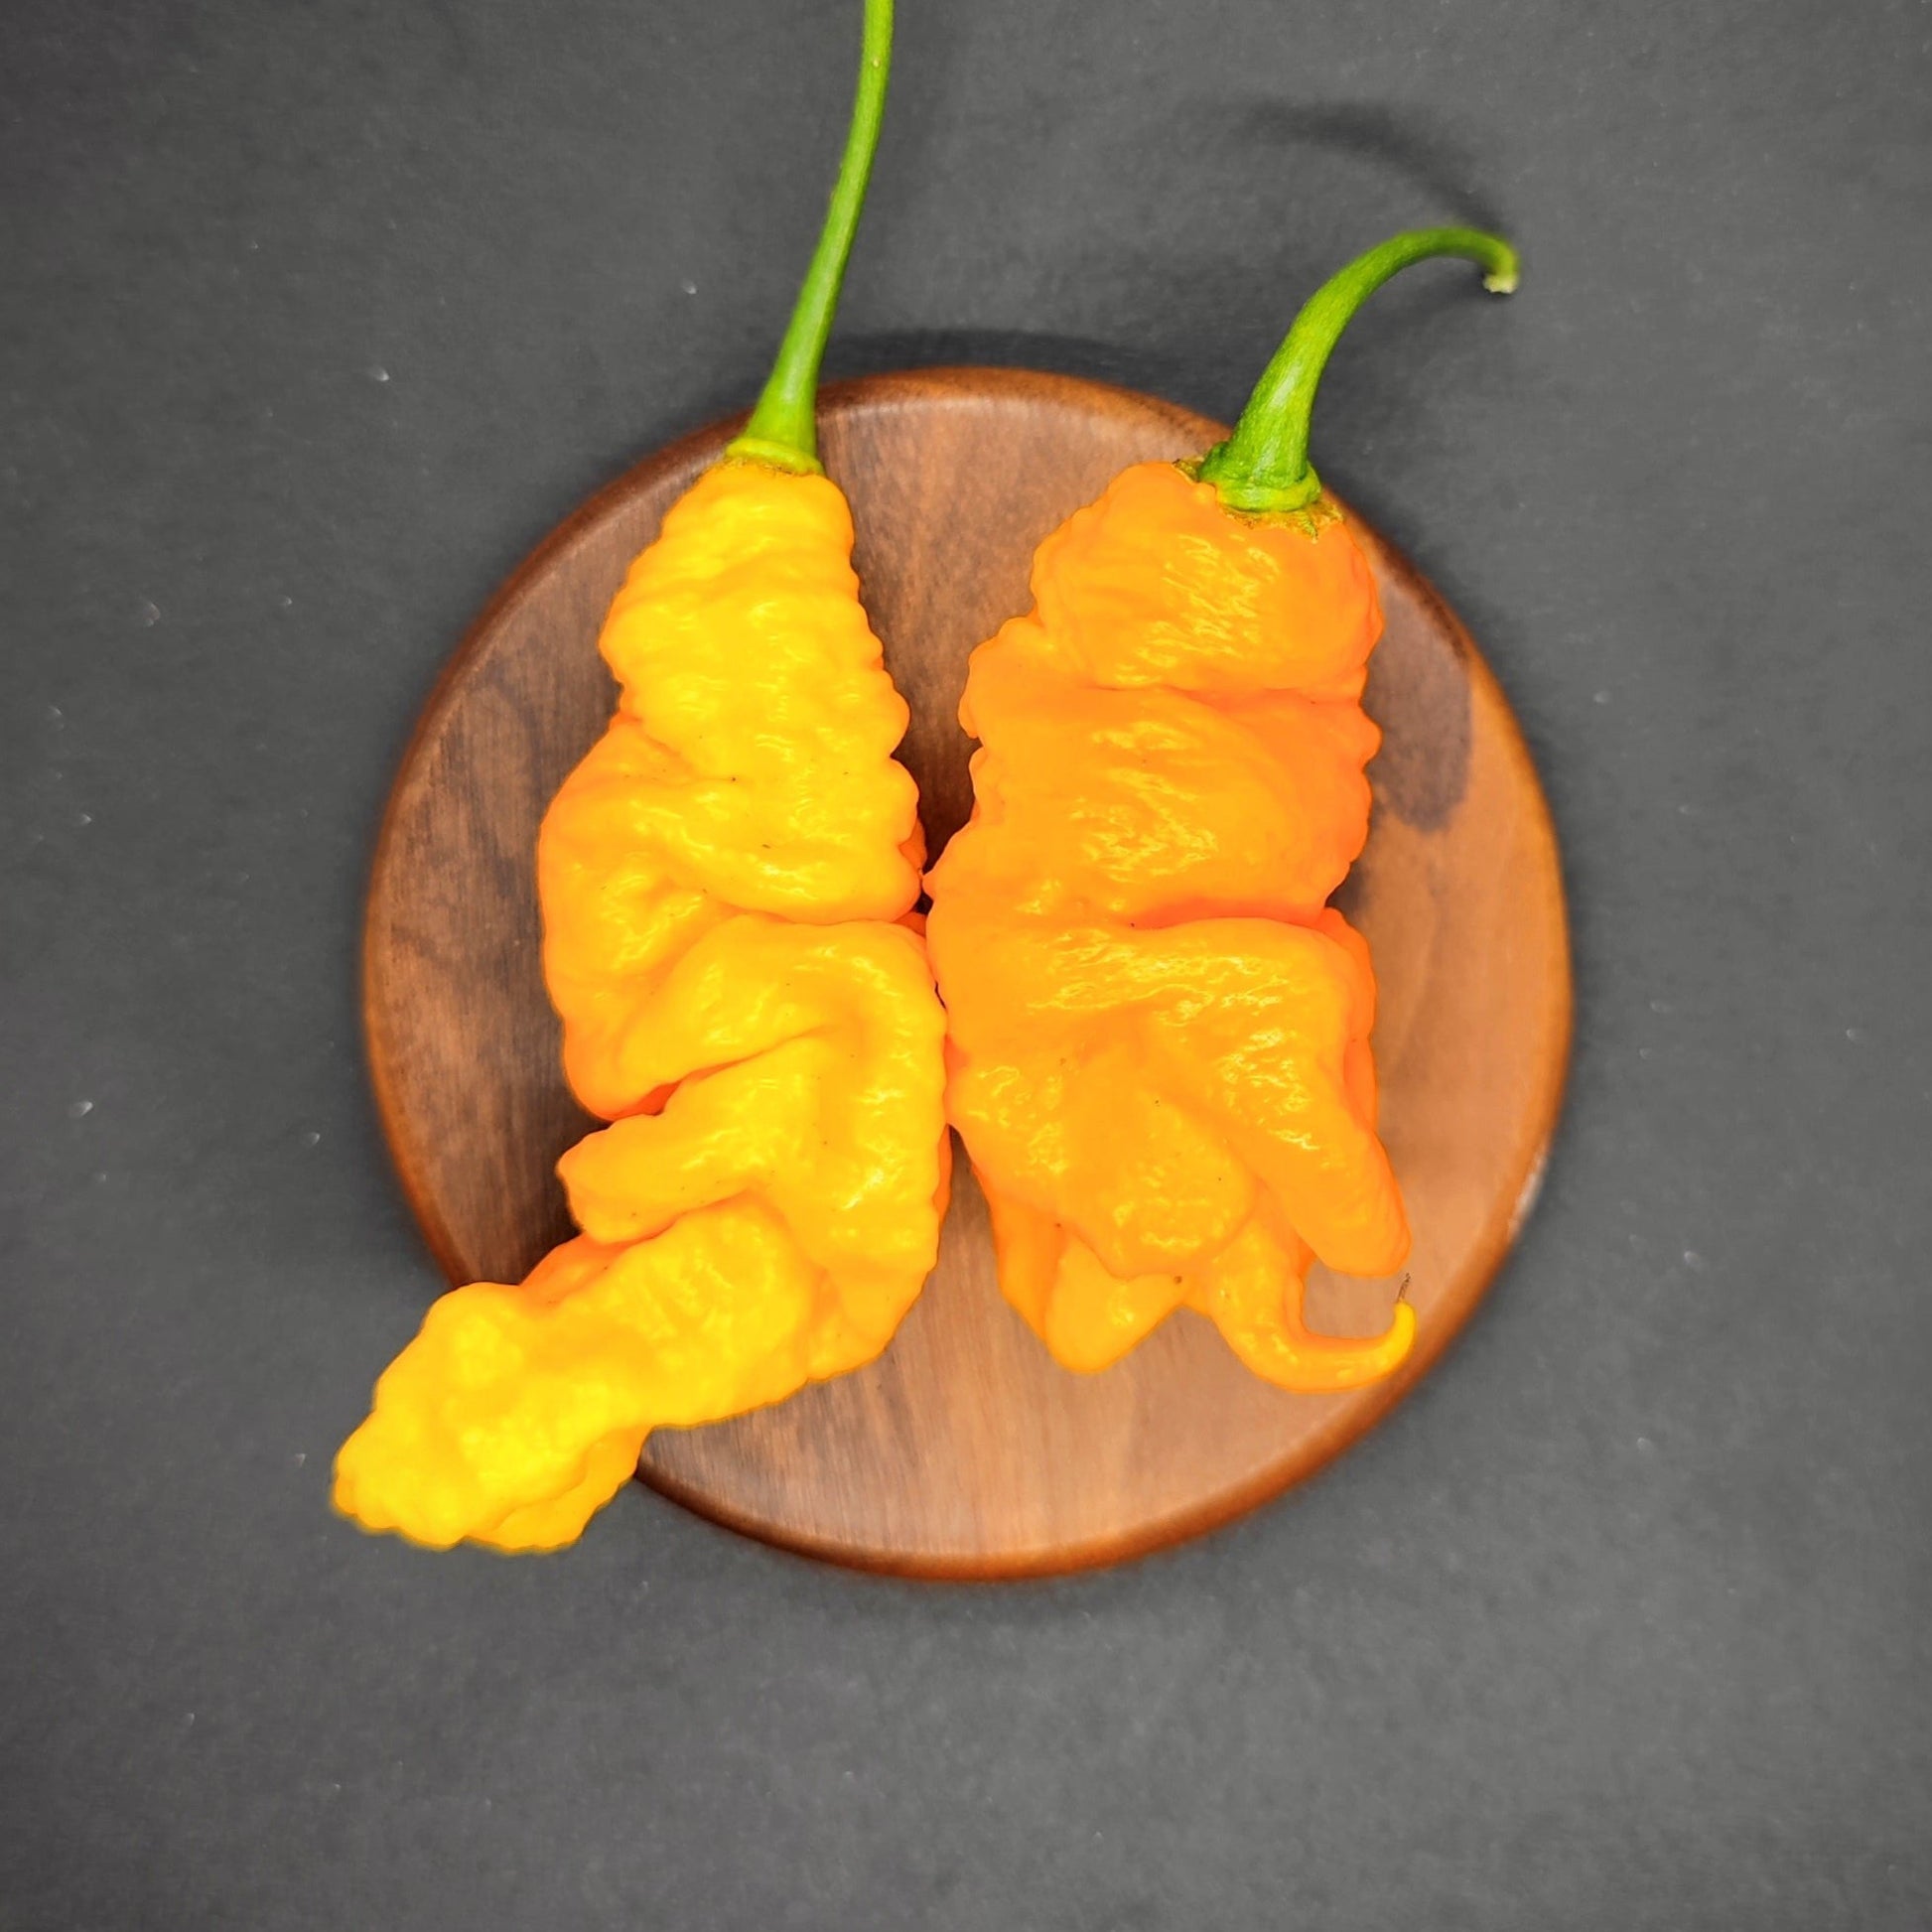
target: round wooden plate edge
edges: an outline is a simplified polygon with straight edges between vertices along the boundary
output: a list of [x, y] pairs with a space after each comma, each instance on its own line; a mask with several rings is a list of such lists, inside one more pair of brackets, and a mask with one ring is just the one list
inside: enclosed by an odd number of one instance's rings
[[[638, 1480], [696, 1515], [770, 1546], [868, 1574], [930, 1581], [998, 1583], [1082, 1573], [1145, 1557], [1208, 1535], [1244, 1517], [1329, 1466], [1370, 1433], [1447, 1352], [1489, 1292], [1540, 1189], [1567, 1088], [1574, 1029], [1574, 987], [1567, 898], [1553, 814], [1515, 712], [1482, 654], [1455, 614], [1405, 554], [1356, 514], [1383, 559], [1453, 636], [1473, 678], [1483, 683], [1506, 729], [1506, 744], [1552, 861], [1558, 956], [1550, 984], [1556, 1033], [1518, 1196], [1498, 1211], [1463, 1297], [1427, 1332], [1398, 1373], [1377, 1388], [1371, 1406], [1354, 1409], [1300, 1444], [1301, 1453], [1205, 1504], [1174, 1512], [1126, 1536], [988, 1558], [897, 1557], [806, 1533], [775, 1539], [764, 1525], [651, 1467], [639, 1467]], [[687, 432], [629, 467], [584, 501], [523, 557], [481, 610], [439, 671], [405, 744], [372, 842], [360, 938], [359, 980], [365, 1052], [383, 1140], [406, 1200], [445, 1279], [459, 1286], [468, 1279], [455, 1240], [398, 1136], [399, 1113], [374, 988], [379, 888], [413, 768], [468, 664], [530, 578], [549, 567], [644, 482], [714, 454], [747, 420], [743, 413]], [[1115, 383], [1017, 367], [940, 365], [841, 380], [823, 391], [829, 405], [853, 398], [1003, 392], [1055, 395], [1102, 391], [1188, 428], [1203, 424], [1217, 437], [1226, 431], [1191, 410]]]

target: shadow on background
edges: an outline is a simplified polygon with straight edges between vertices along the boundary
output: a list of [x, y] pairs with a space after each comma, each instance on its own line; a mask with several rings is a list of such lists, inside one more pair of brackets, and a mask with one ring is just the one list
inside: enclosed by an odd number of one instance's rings
[[[1164, 157], [1145, 185], [1145, 219], [1130, 233], [1083, 223], [1074, 209], [1056, 232], [1057, 260], [1035, 264], [1039, 326], [915, 328], [834, 340], [827, 362], [834, 377], [958, 361], [1032, 367], [1118, 383], [1231, 421], [1302, 302], [1330, 274], [1361, 251], [1404, 228], [1451, 223], [1511, 231], [1477, 131], [1424, 108], [1357, 102], [1307, 106], [1256, 99], [1189, 102], [1135, 139], [1141, 153]], [[1483, 309], [1494, 304], [1467, 269], [1448, 262], [1400, 277], [1364, 308], [1325, 375], [1317, 423], [1317, 458], [1346, 493], [1376, 501], [1410, 457], [1449, 435], [1436, 394], [1452, 395], [1462, 422], [1470, 399], [1501, 391], [1513, 378], [1511, 352]], [[1389, 534], [1405, 544], [1423, 535], [1398, 511]], [[1169, 182], [1219, 185], [1211, 201], [1165, 186]]]
[[833, 379], [939, 365], [971, 365], [1035, 369], [1112, 383], [1162, 396], [1170, 392], [1177, 372], [1174, 359], [1155, 348], [1054, 333], [1012, 329], [933, 329], [883, 332], [834, 343], [827, 356], [828, 374]]
[[1299, 151], [1309, 158], [1341, 157], [1366, 162], [1418, 190], [1437, 212], [1429, 217], [1486, 228], [1499, 227], [1503, 221], [1499, 204], [1473, 184], [1482, 167], [1479, 155], [1447, 118], [1413, 108], [1396, 109], [1368, 102], [1301, 106], [1272, 101], [1253, 101], [1221, 112], [1220, 124], [1232, 144], [1248, 148]]

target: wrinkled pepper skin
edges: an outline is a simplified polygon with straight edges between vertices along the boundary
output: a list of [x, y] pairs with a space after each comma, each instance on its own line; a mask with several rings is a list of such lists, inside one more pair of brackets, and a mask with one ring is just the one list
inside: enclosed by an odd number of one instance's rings
[[1414, 1311], [1400, 1303], [1384, 1336], [1356, 1341], [1312, 1333], [1301, 1317], [1304, 1278], [1313, 1256], [1344, 1273], [1380, 1277], [1400, 1268], [1410, 1244], [1401, 1196], [1375, 1128], [1374, 982], [1366, 944], [1326, 902], [1366, 841], [1370, 796], [1363, 770], [1380, 738], [1358, 703], [1382, 621], [1368, 565], [1339, 511], [1326, 499], [1287, 517], [1238, 515], [1178, 465], [1135, 466], [1040, 545], [1032, 570], [1035, 607], [974, 652], [960, 719], [983, 746], [973, 759], [976, 811], [931, 872], [928, 945], [949, 1017], [949, 1108], [990, 1201], [1003, 1291], [1064, 1366], [1092, 1372], [1116, 1360], [1180, 1305], [1207, 1314], [1251, 1370], [1292, 1390], [1345, 1389], [1388, 1375], [1412, 1346]]
[[551, 1253], [520, 1286], [481, 1283], [446, 1294], [377, 1386], [373, 1411], [340, 1452], [335, 1501], [361, 1524], [442, 1548], [464, 1539], [510, 1551], [566, 1544], [630, 1475], [651, 1427], [705, 1423], [768, 1403], [880, 1354], [933, 1267], [946, 1195], [943, 1020], [913, 919], [921, 855], [913, 780], [891, 757], [907, 721], [859, 601], [847, 502], [825, 478], [729, 460], [711, 468], [669, 513], [614, 603], [599, 645], [621, 689], [616, 718], [552, 802], [538, 844], [546, 977], [564, 1026], [566, 1074], [585, 1107], [612, 1123], [567, 1153], [559, 1168], [582, 1236]]

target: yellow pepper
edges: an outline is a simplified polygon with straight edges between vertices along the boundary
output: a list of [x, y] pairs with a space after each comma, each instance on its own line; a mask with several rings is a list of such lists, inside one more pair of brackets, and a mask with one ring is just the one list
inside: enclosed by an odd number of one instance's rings
[[599, 645], [621, 687], [618, 715], [554, 799], [538, 841], [547, 983], [564, 1023], [566, 1075], [585, 1106], [613, 1123], [568, 1152], [559, 1166], [582, 1236], [551, 1253], [520, 1286], [479, 1283], [446, 1295], [377, 1386], [373, 1410], [337, 1458], [335, 1502], [363, 1525], [441, 1547], [466, 1539], [510, 1551], [566, 1544], [633, 1471], [647, 1430], [727, 1418], [873, 1359], [886, 1345], [934, 1264], [947, 1184], [941, 1015], [913, 915], [922, 856], [913, 780], [891, 757], [907, 721], [858, 598], [848, 504], [815, 461], [811, 408], [816, 371], [877, 130], [891, 21], [890, 0], [871, 0], [854, 137], [798, 312], [748, 434], [674, 505], [614, 603]]
[[974, 758], [975, 812], [931, 873], [928, 942], [949, 1016], [950, 1109], [990, 1202], [1002, 1290], [1065, 1366], [1103, 1369], [1183, 1305], [1208, 1315], [1251, 1370], [1289, 1389], [1340, 1390], [1388, 1375], [1413, 1345], [1415, 1312], [1400, 1301], [1382, 1336], [1359, 1341], [1314, 1333], [1301, 1314], [1305, 1275], [1315, 1256], [1341, 1272], [1382, 1277], [1400, 1268], [1411, 1244], [1398, 1186], [1375, 1129], [1374, 980], [1366, 944], [1326, 902], [1363, 847], [1371, 799], [1363, 768], [1380, 740], [1359, 702], [1381, 620], [1367, 559], [1305, 461], [1308, 412], [1326, 352], [1357, 304], [1405, 263], [1440, 253], [1474, 254], [1499, 288], [1513, 285], [1514, 255], [1491, 237], [1444, 229], [1400, 237], [1341, 272], [1304, 310], [1231, 440], [1197, 464], [1132, 467], [1037, 548], [1033, 609], [973, 653], [960, 719], [984, 747]]

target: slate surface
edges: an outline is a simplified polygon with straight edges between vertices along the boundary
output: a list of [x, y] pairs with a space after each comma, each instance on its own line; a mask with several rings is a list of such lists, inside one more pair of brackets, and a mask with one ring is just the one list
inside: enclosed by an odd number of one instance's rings
[[1386, 293], [1335, 360], [1315, 430], [1323, 470], [1419, 559], [1479, 634], [1527, 722], [1567, 842], [1580, 981], [1578, 1053], [1562, 1146], [1516, 1261], [1462, 1344], [1391, 1424], [1302, 1494], [1183, 1554], [1061, 1586], [942, 1589], [861, 1580], [740, 1542], [637, 1490], [554, 1562], [426, 1557], [351, 1534], [324, 1508], [329, 1456], [437, 1285], [383, 1164], [357, 1050], [352, 963], [357, 904], [382, 789], [437, 664], [494, 583], [580, 497], [664, 438], [752, 396], [816, 221], [851, 78], [854, 7], [769, 1], [12, 5], [0, 13], [0, 493], [6, 700], [0, 707], [0, 1270], [8, 1329], [0, 1360], [0, 1923], [9, 1928], [544, 1928], [1905, 1927], [1931, 1922], [1929, 1232], [1932, 652], [1927, 652], [1932, 18], [1921, 4], [1551, 7], [1522, 0], [1286, 8], [1266, 0], [915, 0], [834, 369], [981, 358], [1111, 376], [1225, 415], [1317, 275], [1396, 226], [1466, 215], [1506, 225], [1529, 265], [1515, 303], [1472, 303], [1448, 269]]

